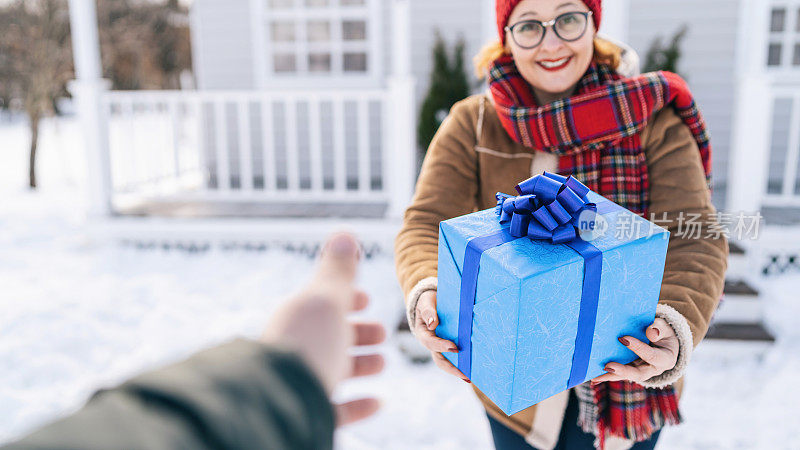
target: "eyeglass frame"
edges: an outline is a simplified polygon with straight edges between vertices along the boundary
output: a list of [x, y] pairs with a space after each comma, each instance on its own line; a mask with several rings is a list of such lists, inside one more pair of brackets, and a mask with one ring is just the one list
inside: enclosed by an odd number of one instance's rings
[[[504, 27], [504, 31], [510, 32], [512, 38], [519, 47], [526, 50], [532, 49], [538, 46], [543, 42], [547, 32], [547, 27], [553, 27], [553, 31], [558, 38], [566, 42], [573, 42], [582, 38], [585, 34], [588, 27], [589, 18], [593, 15], [592, 11], [574, 11], [561, 14], [549, 21], [545, 22], [533, 19], [519, 21], [512, 25]], [[556, 22], [563, 17], [571, 14], [578, 14], [583, 15], [586, 20], [584, 27], [584, 29], [579, 36], [573, 39], [564, 39], [554, 27]], [[535, 23], [539, 23], [543, 28], [542, 36], [539, 42], [532, 46], [523, 46], [518, 43], [514, 35], [513, 29], [519, 25], [532, 22]]]

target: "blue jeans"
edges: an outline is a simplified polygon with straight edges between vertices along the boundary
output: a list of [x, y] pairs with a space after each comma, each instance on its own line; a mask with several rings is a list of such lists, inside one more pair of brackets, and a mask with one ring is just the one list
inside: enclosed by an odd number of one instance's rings
[[[593, 434], [584, 432], [577, 424], [578, 412], [578, 401], [572, 389], [569, 394], [569, 399], [558, 441], [554, 450], [589, 450], [594, 449], [593, 444], [595, 438]], [[523, 437], [489, 416], [489, 421], [496, 450], [530, 450], [534, 448], [525, 441]], [[631, 450], [653, 450], [660, 434], [660, 429], [647, 440], [632, 445]]]

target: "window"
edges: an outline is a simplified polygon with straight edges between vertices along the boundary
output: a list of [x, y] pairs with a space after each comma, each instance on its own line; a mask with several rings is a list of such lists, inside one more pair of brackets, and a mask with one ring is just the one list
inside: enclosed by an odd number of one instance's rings
[[330, 22], [326, 21], [308, 21], [307, 24], [307, 37], [309, 42], [325, 42], [330, 41], [331, 35]]
[[344, 20], [342, 23], [342, 36], [343, 40], [348, 41], [362, 41], [366, 40], [366, 21], [362, 20]]
[[779, 66], [781, 63], [781, 59], [782, 45], [779, 43], [770, 43], [768, 50], [768, 57], [767, 66]]
[[269, 0], [268, 4], [270, 8], [279, 9], [290, 8], [294, 6], [294, 0]]
[[331, 70], [331, 53], [310, 53], [308, 67], [309, 65], [309, 72], [316, 72], [329, 73]]
[[276, 53], [274, 56], [274, 71], [280, 73], [289, 73], [297, 71], [296, 59], [296, 55], [291, 53]]
[[276, 22], [278, 21], [272, 23], [272, 42], [294, 42], [296, 39], [295, 28], [295, 24], [290, 22]]
[[381, 0], [263, 0], [265, 9], [266, 45], [264, 49], [266, 53], [265, 75], [298, 76], [308, 75], [315, 76], [328, 74], [342, 76], [369, 75], [373, 68], [372, 59], [379, 57], [373, 54], [372, 25], [380, 26], [372, 22], [380, 17]]
[[792, 70], [800, 69], [800, 2], [794, 1], [787, 4], [783, 2], [773, 7], [770, 12], [769, 35], [766, 63], [768, 67], [777, 69], [782, 68]]
[[786, 9], [784, 8], [773, 8], [771, 14], [771, 19], [770, 32], [783, 32], [785, 27]]
[[344, 70], [347, 72], [367, 72], [367, 58], [366, 54], [362, 52], [363, 53], [344, 53]]

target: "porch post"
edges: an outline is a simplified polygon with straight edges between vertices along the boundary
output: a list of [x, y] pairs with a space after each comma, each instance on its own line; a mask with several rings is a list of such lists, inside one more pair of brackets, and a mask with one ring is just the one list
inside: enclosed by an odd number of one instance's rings
[[111, 189], [107, 117], [102, 105], [102, 98], [108, 87], [107, 81], [102, 79], [102, 75], [95, 0], [69, 0], [69, 7], [73, 52], [76, 79], [69, 83], [69, 89], [75, 99], [83, 136], [87, 162], [87, 192], [89, 196], [89, 217], [103, 217], [111, 215]]
[[388, 140], [385, 144], [383, 171], [387, 184], [390, 197], [387, 216], [393, 218], [401, 218], [410, 201], [416, 177], [416, 143], [414, 87], [415, 81], [411, 73], [411, 33], [410, 0], [392, 0], [391, 4], [393, 23], [392, 62], [393, 70], [388, 82], [389, 92], [386, 126]]
[[769, 5], [762, 2], [740, 1], [738, 33], [736, 90], [726, 195], [726, 211], [734, 213], [741, 211], [749, 214], [760, 210], [762, 199], [766, 189], [766, 181], [771, 140], [770, 136], [773, 103], [769, 80], [765, 70], [769, 20], [768, 9]]

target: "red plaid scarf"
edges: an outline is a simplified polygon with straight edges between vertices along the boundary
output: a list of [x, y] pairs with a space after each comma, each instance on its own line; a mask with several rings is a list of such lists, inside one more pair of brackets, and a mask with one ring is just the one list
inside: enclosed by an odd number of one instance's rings
[[[529, 147], [559, 155], [559, 174], [574, 176], [596, 192], [646, 218], [649, 207], [648, 169], [640, 134], [653, 114], [670, 104], [690, 129], [698, 145], [707, 181], [710, 187], [711, 149], [704, 121], [685, 82], [678, 75], [668, 72], [656, 72], [625, 79], [605, 65], [592, 63], [578, 84], [574, 96], [538, 107], [531, 87], [518, 71], [511, 56], [503, 56], [494, 62], [489, 74], [490, 88], [501, 123], [510, 136], [517, 142]], [[666, 424], [677, 424], [681, 421], [674, 388], [649, 389], [632, 382], [606, 382], [593, 388], [593, 395], [583, 395], [579, 422], [584, 430], [596, 434], [601, 449], [607, 434], [642, 441]], [[580, 386], [585, 392], [589, 386]]]

